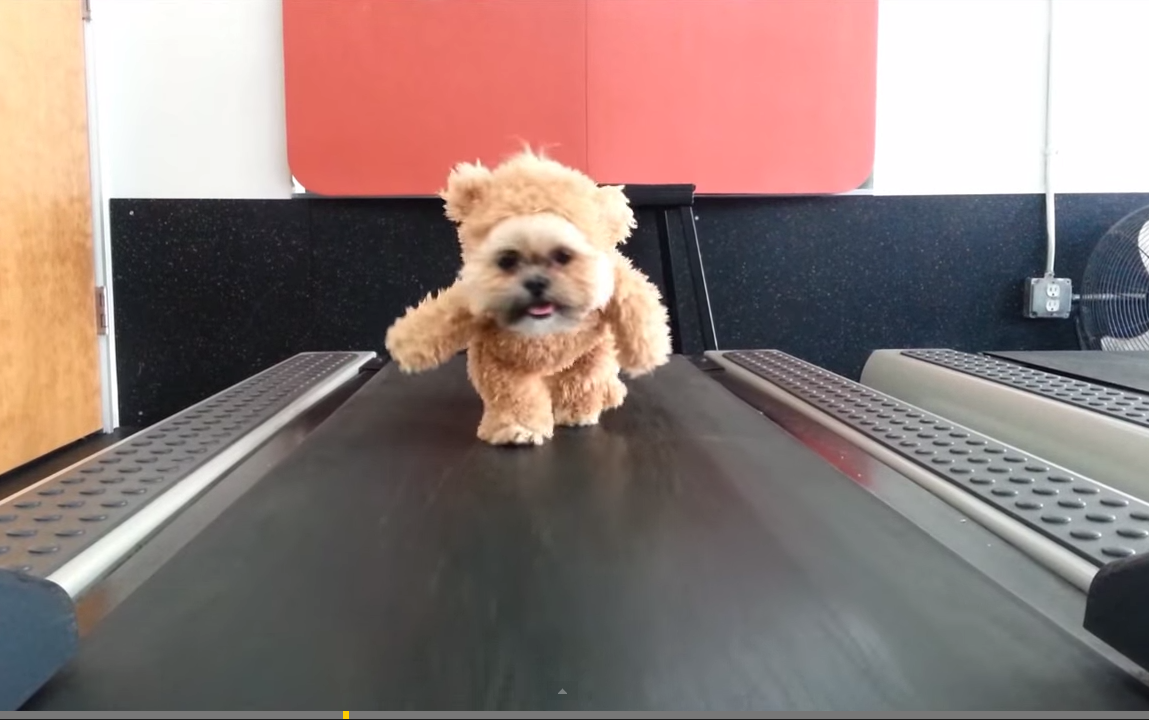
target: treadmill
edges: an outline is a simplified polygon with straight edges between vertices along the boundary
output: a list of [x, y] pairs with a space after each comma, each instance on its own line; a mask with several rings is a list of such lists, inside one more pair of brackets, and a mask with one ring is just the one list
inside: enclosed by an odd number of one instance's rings
[[678, 357], [650, 377], [631, 382], [629, 402], [594, 428], [560, 431], [548, 446], [519, 450], [486, 447], [473, 436], [481, 408], [459, 360], [427, 375], [408, 376], [361, 353], [317, 353], [292, 358], [6, 500], [0, 510], [8, 567], [0, 577], [1, 685], [7, 707], [34, 710], [841, 710], [1147, 710], [1149, 698], [1136, 654], [1083, 622], [1091, 604], [1121, 602], [1095, 593], [1105, 568], [1130, 561], [1103, 554], [1111, 546], [1143, 553], [1149, 541], [1117, 536], [1086, 546], [1058, 525], [1051, 531], [1010, 513], [1004, 501], [937, 460], [954, 458], [988, 477], [1007, 464], [1069, 478], [1068, 487], [1092, 489], [1130, 524], [1146, 503], [783, 353], [753, 350]]
[[[1147, 603], [1149, 503], [1039, 455], [777, 350], [717, 350], [711, 325], [704, 352], [678, 355], [651, 376], [631, 381], [627, 403], [591, 428], [561, 429], [547, 446], [525, 449], [493, 448], [475, 439], [481, 404], [468, 382], [462, 357], [427, 375], [405, 375], [367, 351], [299, 354], [0, 502], [0, 709], [61, 711], [768, 710], [866, 711], [1149, 710]], [[1061, 507], [1038, 489], [1085, 501], [1085, 507]], [[1105, 512], [1114, 521], [1098, 524], [1086, 516]]]

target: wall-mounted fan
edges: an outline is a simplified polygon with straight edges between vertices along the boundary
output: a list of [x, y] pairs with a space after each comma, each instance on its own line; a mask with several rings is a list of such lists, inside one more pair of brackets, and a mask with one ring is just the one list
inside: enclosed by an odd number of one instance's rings
[[1082, 348], [1089, 350], [1126, 351], [1149, 351], [1149, 206], [1131, 213], [1116, 224], [1100, 239], [1088, 261], [1079, 295], [1078, 329]]

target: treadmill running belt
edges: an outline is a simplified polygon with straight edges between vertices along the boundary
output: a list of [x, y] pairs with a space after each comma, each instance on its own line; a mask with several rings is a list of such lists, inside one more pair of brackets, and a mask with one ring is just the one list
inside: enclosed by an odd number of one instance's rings
[[551, 445], [514, 451], [484, 446], [473, 437], [481, 409], [459, 362], [426, 376], [404, 376], [387, 366], [301, 446], [124, 601], [83, 642], [77, 659], [24, 708], [37, 710], [100, 709], [627, 710], [1146, 710], [1149, 700], [1141, 686], [995, 584], [694, 367], [678, 357], [652, 377], [632, 382], [629, 403], [595, 428], [559, 431]]
[[1053, 373], [1142, 393], [1149, 394], [1149, 352], [1123, 351], [1020, 351], [1016, 352], [993, 352], [985, 354]]

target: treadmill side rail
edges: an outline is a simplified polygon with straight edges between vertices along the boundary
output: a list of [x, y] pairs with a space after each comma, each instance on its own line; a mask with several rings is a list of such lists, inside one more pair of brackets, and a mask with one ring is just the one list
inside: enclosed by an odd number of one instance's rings
[[76, 651], [79, 637], [75, 608], [67, 593], [52, 582], [0, 569], [0, 711], [15, 711], [72, 658]]
[[298, 354], [94, 455], [0, 502], [0, 568], [50, 580], [76, 599], [127, 556], [175, 513], [192, 501], [285, 424], [354, 377], [376, 354], [367, 352], [328, 352]]
[[1149, 524], [1149, 504], [1017, 448], [801, 360], [776, 351], [725, 352], [722, 357], [803, 400], [909, 462], [960, 489], [1095, 566], [1149, 551], [1149, 534], [1142, 529]]

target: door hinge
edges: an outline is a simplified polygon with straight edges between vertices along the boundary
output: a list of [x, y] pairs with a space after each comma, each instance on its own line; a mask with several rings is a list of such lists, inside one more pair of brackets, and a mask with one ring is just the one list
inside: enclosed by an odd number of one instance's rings
[[102, 336], [107, 334], [107, 314], [106, 291], [104, 287], [96, 287], [96, 319], [98, 335]]
[[90, 0], [81, 0], [82, 21], [91, 21], [91, 7]]

